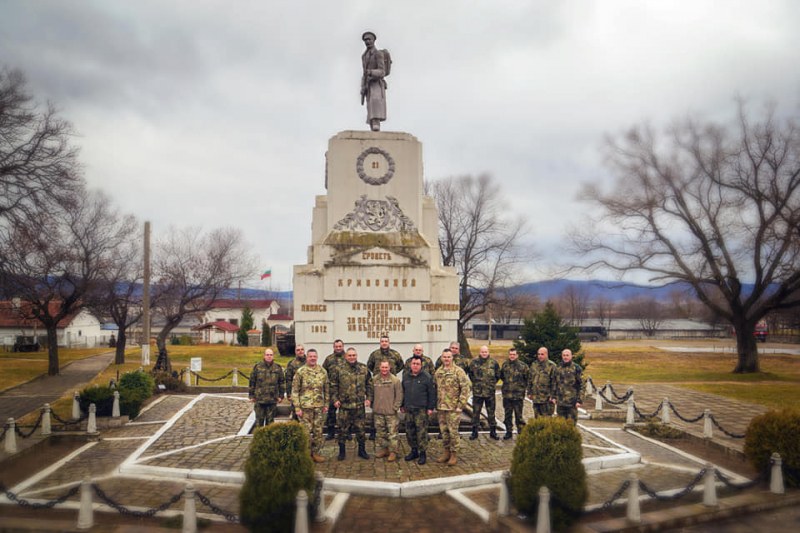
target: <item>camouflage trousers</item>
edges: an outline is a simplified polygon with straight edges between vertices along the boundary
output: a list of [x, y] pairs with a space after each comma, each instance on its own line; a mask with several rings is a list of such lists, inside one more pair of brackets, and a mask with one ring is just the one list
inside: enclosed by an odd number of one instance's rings
[[533, 405], [534, 410], [535, 418], [552, 416], [553, 413], [552, 408], [552, 403], [548, 402], [542, 403], [538, 403], [534, 402]]
[[443, 445], [443, 449], [453, 452], [458, 452], [460, 443], [459, 426], [461, 411], [438, 411], [438, 420], [442, 433]]
[[325, 416], [323, 407], [317, 408], [306, 408], [302, 410], [303, 412], [300, 422], [309, 434], [310, 442], [310, 452], [318, 456], [323, 444], [323, 427]]
[[504, 423], [507, 432], [511, 432], [513, 428], [512, 417], [516, 417], [516, 424], [519, 433], [525, 425], [525, 421], [523, 417], [523, 407], [524, 399], [503, 398], [502, 403], [504, 411]]
[[388, 415], [382, 415], [373, 413], [373, 418], [376, 434], [376, 448], [379, 449], [387, 448], [390, 452], [398, 452], [398, 418], [396, 414]]
[[408, 444], [412, 449], [416, 449], [420, 451], [426, 451], [429, 439], [428, 432], [429, 416], [426, 409], [422, 408], [420, 409], [406, 409], [405, 418], [405, 425]]
[[363, 405], [353, 409], [339, 408], [336, 419], [338, 427], [337, 441], [341, 444], [345, 443], [351, 430], [355, 432], [358, 443], [365, 443], [365, 435], [366, 417], [365, 408]]
[[254, 409], [256, 421], [256, 427], [264, 426], [273, 423], [277, 410], [277, 403], [254, 403]]
[[570, 419], [575, 423], [577, 423], [577, 407], [573, 406], [565, 405], [558, 405], [556, 411], [558, 416], [563, 418]]
[[480, 423], [480, 415], [484, 405], [486, 408], [488, 421], [490, 429], [496, 427], [495, 408], [496, 410], [496, 398], [494, 395], [489, 397], [473, 397], [473, 402], [472, 406], [473, 410], [472, 419], [472, 427], [475, 429], [479, 427]]
[[327, 413], [327, 417], [324, 424], [325, 428], [329, 433], [333, 434], [335, 430], [336, 426], [337, 416], [337, 411], [333, 403], [330, 403]]

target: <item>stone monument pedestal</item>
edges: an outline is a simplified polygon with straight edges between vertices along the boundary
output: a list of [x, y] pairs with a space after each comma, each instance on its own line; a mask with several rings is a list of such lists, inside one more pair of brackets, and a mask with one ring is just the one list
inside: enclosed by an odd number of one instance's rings
[[341, 337], [346, 347], [355, 346], [362, 362], [378, 345], [380, 336], [388, 333], [393, 347], [406, 358], [410, 356], [413, 344], [422, 343], [425, 354], [435, 360], [448, 343], [456, 338], [456, 325], [459, 312], [458, 276], [452, 267], [442, 267], [438, 245], [438, 215], [434, 200], [423, 193], [422, 145], [413, 135], [399, 132], [343, 131], [331, 138], [326, 156], [326, 195], [317, 196], [312, 219], [312, 243], [308, 251], [308, 264], [295, 266], [293, 275], [295, 330], [297, 342], [317, 349], [322, 358], [331, 352], [333, 340]]

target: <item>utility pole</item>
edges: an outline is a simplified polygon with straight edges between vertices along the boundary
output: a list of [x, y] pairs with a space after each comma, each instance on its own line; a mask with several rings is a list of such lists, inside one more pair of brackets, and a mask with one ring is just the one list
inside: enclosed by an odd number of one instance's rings
[[142, 366], [150, 366], [150, 222], [146, 221], [144, 227], [144, 249], [143, 256], [144, 260], [143, 271], [143, 300], [142, 298], [143, 312], [142, 319], [143, 325], [142, 329], [143, 333], [142, 348]]

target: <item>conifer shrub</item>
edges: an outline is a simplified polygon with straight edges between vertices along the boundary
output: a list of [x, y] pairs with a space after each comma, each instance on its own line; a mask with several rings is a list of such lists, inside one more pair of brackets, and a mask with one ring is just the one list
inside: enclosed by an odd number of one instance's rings
[[157, 387], [159, 385], [164, 385], [164, 390], [172, 392], [185, 392], [188, 388], [185, 383], [176, 372], [158, 371], [152, 374]]
[[143, 371], [127, 372], [122, 375], [119, 381], [118, 389], [120, 394], [120, 411], [122, 415], [127, 415], [132, 419], [138, 416], [142, 406], [146, 400], [152, 396], [155, 390], [155, 381], [151, 375]]
[[773, 410], [752, 419], [746, 431], [744, 453], [749, 460], [760, 473], [770, 466], [770, 459], [773, 452], [779, 453], [782, 461], [784, 482], [787, 487], [800, 487], [800, 408], [788, 408], [780, 410]]
[[572, 422], [563, 418], [542, 417], [530, 421], [524, 428], [514, 449], [511, 468], [510, 489], [512, 498], [517, 509], [535, 521], [538, 510], [539, 489], [545, 485], [551, 493], [550, 504], [551, 522], [555, 530], [565, 529], [578, 518], [588, 497], [588, 492], [585, 469], [582, 463], [581, 435]]
[[240, 516], [242, 523], [252, 531], [261, 532], [280, 532], [291, 531], [296, 509], [295, 503], [297, 494], [301, 489], [305, 490], [312, 500], [315, 481], [314, 476], [314, 467], [310, 456], [309, 439], [299, 422], [290, 422], [265, 426], [256, 429], [250, 446], [250, 454], [245, 465], [245, 481], [240, 493]]
[[113, 408], [113, 390], [109, 386], [99, 385], [93, 385], [83, 389], [79, 394], [79, 402], [80, 408], [83, 413], [88, 414], [90, 404], [94, 403], [96, 407], [96, 416], [111, 416]]

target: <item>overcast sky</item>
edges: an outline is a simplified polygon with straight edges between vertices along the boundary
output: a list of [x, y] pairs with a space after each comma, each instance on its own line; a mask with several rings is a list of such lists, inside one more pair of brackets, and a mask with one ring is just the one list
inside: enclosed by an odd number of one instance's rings
[[[658, 126], [691, 113], [719, 121], [734, 118], [736, 94], [758, 103], [774, 98], [786, 112], [796, 113], [800, 99], [800, 1], [486, 1], [233, 1], [54, 1], [0, 0], [0, 65], [24, 70], [36, 98], [55, 102], [76, 128], [87, 182], [108, 192], [123, 209], [152, 222], [155, 236], [169, 226], [240, 226], [264, 268], [273, 267], [272, 289], [290, 289], [292, 264], [305, 263], [315, 195], [324, 194], [324, 154], [329, 138], [342, 130], [367, 129], [359, 99], [361, 34], [367, 28], [378, 34], [377, 47], [390, 49], [393, 60], [388, 92], [388, 118], [382, 129], [412, 133], [423, 143], [425, 178], [433, 180], [454, 175], [492, 173], [501, 183], [511, 211], [529, 217], [533, 231], [528, 237], [541, 257], [528, 271], [531, 278], [541, 278], [565, 241], [565, 226], [585, 208], [575, 198], [581, 182], [608, 179], [599, 151], [604, 134], [616, 134], [645, 119]], [[254, 279], [253, 288], [268, 286]]]

